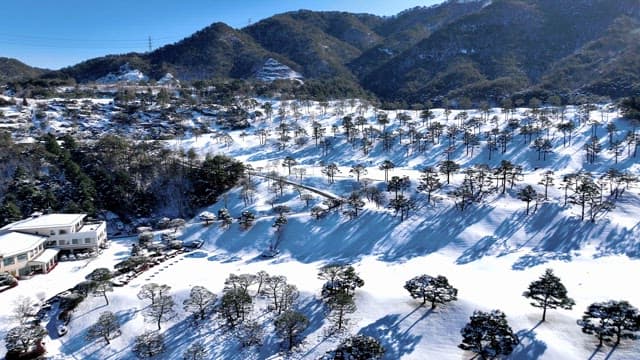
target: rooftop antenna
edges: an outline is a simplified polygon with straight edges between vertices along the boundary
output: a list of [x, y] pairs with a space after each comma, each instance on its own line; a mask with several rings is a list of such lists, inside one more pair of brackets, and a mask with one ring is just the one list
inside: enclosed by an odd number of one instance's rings
[[148, 51], [151, 52], [152, 50], [152, 40], [150, 35], [148, 38]]

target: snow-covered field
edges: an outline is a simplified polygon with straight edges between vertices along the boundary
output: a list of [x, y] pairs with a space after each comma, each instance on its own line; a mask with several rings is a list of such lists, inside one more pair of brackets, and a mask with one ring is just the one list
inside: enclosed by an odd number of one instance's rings
[[[640, 168], [637, 159], [623, 154], [615, 166], [612, 153], [603, 150], [594, 164], [588, 164], [582, 148], [593, 132], [591, 124], [583, 123], [573, 134], [571, 146], [563, 146], [562, 134], [551, 128], [549, 137], [555, 149], [544, 161], [516, 134], [506, 154], [494, 153], [490, 162], [484, 144], [468, 157], [461, 142], [451, 157], [463, 167], [485, 163], [495, 168], [504, 158], [524, 167], [524, 179], [516, 188], [529, 183], [541, 193], [543, 187], [537, 184], [544, 170], [554, 170], [555, 186], [549, 190], [549, 200], [541, 203], [536, 212], [526, 216], [524, 203], [516, 197], [516, 189], [489, 195], [483, 203], [473, 205], [461, 213], [443, 191], [436, 192], [437, 205], [428, 205], [415, 189], [420, 170], [445, 160], [446, 139], [420, 153], [398, 146], [386, 153], [378, 143], [367, 156], [345, 140], [341, 130], [334, 137], [330, 125], [341, 125], [341, 116], [322, 115], [319, 107], [313, 108], [313, 118], [327, 128], [325, 135], [333, 142], [326, 156], [311, 138], [303, 147], [290, 143], [281, 151], [270, 142], [277, 137], [272, 133], [269, 144], [261, 146], [257, 136], [231, 132], [234, 143], [228, 146], [211, 135], [171, 142], [171, 146], [196, 149], [200, 155], [222, 153], [233, 156], [261, 171], [276, 171], [290, 180], [344, 197], [360, 186], [348, 173], [352, 165], [363, 164], [367, 169], [366, 182], [383, 185], [384, 173], [376, 167], [386, 158], [396, 164], [389, 176], [409, 176], [413, 182], [409, 194], [422, 204], [403, 222], [390, 211], [367, 202], [361, 215], [352, 220], [336, 211], [317, 221], [309, 215], [309, 209], [323, 200], [316, 193], [308, 207], [291, 185], [275, 202], [292, 208], [278, 244], [280, 255], [268, 260], [259, 255], [275, 241], [269, 180], [253, 177], [257, 187], [254, 201], [246, 207], [239, 195], [241, 189], [233, 189], [224, 200], [233, 218], [247, 208], [257, 213], [255, 225], [245, 232], [235, 223], [227, 230], [215, 224], [205, 226], [194, 218], [182, 231], [181, 240], [205, 240], [204, 248], [171, 259], [110, 294], [110, 304], [105, 307], [103, 298], [88, 298], [75, 312], [66, 337], [45, 340], [48, 353], [53, 359], [133, 359], [130, 348], [136, 335], [155, 328], [155, 324], [145, 323], [141, 312], [147, 304], [135, 297], [141, 286], [149, 282], [170, 285], [179, 309], [178, 316], [163, 326], [168, 351], [159, 358], [177, 359], [191, 342], [204, 341], [211, 359], [316, 359], [333, 348], [348, 334], [327, 336], [328, 325], [319, 292], [324, 282], [316, 278], [319, 267], [330, 262], [351, 262], [366, 284], [355, 292], [358, 311], [350, 316], [349, 332], [370, 335], [380, 339], [386, 350], [385, 359], [467, 359], [474, 355], [459, 349], [460, 331], [474, 310], [500, 309], [506, 313], [509, 323], [522, 342], [509, 359], [640, 359], [640, 342], [627, 340], [615, 348], [608, 345], [598, 349], [595, 336], [583, 334], [576, 322], [590, 303], [611, 299], [624, 300], [640, 307], [640, 297], [635, 278], [640, 272], [640, 198], [637, 187], [628, 189], [616, 203], [616, 207], [593, 222], [581, 221], [579, 207], [563, 204], [564, 191], [559, 188], [562, 176], [583, 169], [600, 175], [611, 167], [638, 175]], [[261, 270], [284, 276], [302, 292], [296, 307], [311, 319], [304, 342], [291, 354], [281, 353], [280, 340], [271, 332], [273, 316], [260, 301], [253, 315], [266, 324], [267, 331], [264, 346], [241, 350], [236, 340], [215, 321], [194, 326], [180, 307], [192, 286], [201, 285], [220, 295], [229, 273], [255, 273]], [[0, 336], [15, 325], [9, 317], [12, 302], [20, 296], [35, 296], [39, 291], [51, 296], [80, 282], [93, 268], [110, 267], [127, 256], [132, 239], [114, 239], [111, 247], [97, 259], [62, 263], [51, 273], [21, 282], [19, 286], [0, 295], [3, 306], [0, 315]], [[538, 278], [546, 268], [553, 268], [576, 303], [572, 310], [550, 310], [544, 323], [539, 322], [542, 313], [521, 295], [530, 282]], [[458, 301], [431, 310], [412, 299], [403, 287], [406, 280], [422, 273], [447, 276], [451, 284], [459, 289]], [[107, 345], [101, 342], [89, 343], [84, 340], [87, 327], [94, 323], [101, 311], [114, 312], [122, 325], [122, 335]], [[306, 172], [302, 179], [290, 176], [281, 159], [291, 155]], [[335, 162], [342, 171], [330, 185], [320, 170], [323, 163]], [[630, 125], [612, 112], [605, 115], [617, 124], [616, 137], [622, 138]], [[275, 114], [273, 121], [265, 120], [253, 124], [256, 129], [276, 126], [281, 122]], [[596, 133], [604, 149], [608, 146], [608, 135], [602, 123]], [[310, 116], [303, 110], [303, 117], [296, 122], [312, 134]], [[369, 124], [380, 129], [370, 109], [366, 114]], [[460, 183], [464, 175], [456, 174], [447, 190]], [[393, 112], [389, 112], [391, 130], [399, 128]], [[442, 109], [435, 109], [436, 121], [446, 122]], [[215, 213], [224, 205], [222, 200], [206, 209]], [[590, 118], [599, 120], [605, 116], [594, 110]], [[415, 111], [406, 112], [422, 127]], [[504, 115], [494, 109], [502, 128]], [[566, 118], [572, 119], [576, 111], [569, 107]], [[455, 123], [456, 110], [449, 117], [449, 123]], [[489, 131], [488, 122], [480, 131]]]

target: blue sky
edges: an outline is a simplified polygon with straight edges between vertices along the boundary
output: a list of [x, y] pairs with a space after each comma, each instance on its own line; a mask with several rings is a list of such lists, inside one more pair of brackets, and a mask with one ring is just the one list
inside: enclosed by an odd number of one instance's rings
[[114, 54], [134, 51], [143, 52], [148, 49], [148, 36], [152, 39], [153, 48], [177, 41], [214, 22], [221, 21], [237, 28], [281, 12], [303, 9], [320, 10], [336, 10], [354, 12], [363, 12], [387, 16], [415, 6], [426, 6], [438, 3], [443, 0], [329, 0], [325, 1], [309, 0], [282, 1], [264, 0], [153, 0], [93, 0], [21, 0], [4, 2], [0, 19], [0, 56], [16, 58], [30, 65], [53, 69], [75, 64], [83, 60], [108, 54]]

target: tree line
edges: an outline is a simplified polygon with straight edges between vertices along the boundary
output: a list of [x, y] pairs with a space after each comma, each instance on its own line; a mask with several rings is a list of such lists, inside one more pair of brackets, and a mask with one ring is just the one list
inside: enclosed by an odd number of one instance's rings
[[[0, 204], [0, 225], [23, 218], [36, 211], [49, 212], [82, 212], [95, 216], [102, 210], [108, 210], [120, 215], [125, 219], [149, 215], [158, 209], [168, 209], [171, 201], [180, 216], [192, 215], [198, 207], [215, 202], [218, 196], [236, 184], [244, 172], [243, 164], [223, 155], [207, 156], [201, 161], [192, 150], [186, 153], [169, 149], [158, 142], [136, 142], [117, 136], [106, 135], [93, 142], [77, 142], [69, 134], [59, 138], [47, 133], [39, 142], [22, 147], [18, 161], [14, 162], [12, 168], [8, 168], [0, 182], [6, 190]], [[19, 147], [8, 138], [0, 145], [4, 148]]]
[[[216, 320], [238, 343], [241, 348], [260, 347], [263, 343], [268, 329], [272, 329], [282, 341], [281, 348], [286, 352], [292, 352], [302, 341], [310, 322], [306, 314], [298, 310], [300, 294], [296, 286], [288, 282], [285, 276], [260, 271], [255, 274], [229, 274], [220, 297], [199, 284], [192, 287], [182, 306], [195, 327]], [[319, 268], [318, 278], [325, 281], [320, 293], [329, 325], [326, 334], [348, 334], [350, 327], [350, 315], [358, 310], [354, 300], [358, 290], [365, 282], [350, 264], [330, 263]], [[482, 359], [487, 359], [510, 354], [520, 342], [508, 323], [506, 315], [500, 310], [482, 311], [476, 310], [460, 332], [462, 337], [460, 348], [474, 353]], [[625, 300], [610, 300], [589, 305], [577, 323], [585, 334], [595, 335], [601, 347], [605, 342], [617, 345], [624, 339], [636, 339], [636, 334], [640, 329], [640, 312]], [[132, 352], [139, 358], [151, 358], [166, 351], [166, 339], [162, 331], [162, 324], [176, 318], [178, 305], [169, 285], [148, 283], [140, 288], [136, 296], [147, 304], [141, 309], [145, 320], [157, 328], [135, 336]], [[42, 352], [40, 341], [48, 332], [31, 319], [36, 311], [33, 300], [21, 297], [14, 303], [12, 319], [19, 324], [5, 335], [5, 342], [10, 357]], [[541, 322], [547, 321], [547, 310], [572, 309], [575, 303], [560, 279], [548, 268], [539, 279], [532, 281], [522, 295], [531, 301], [531, 305], [542, 310]], [[458, 290], [451, 285], [445, 276], [422, 274], [406, 281], [404, 287], [411, 297], [433, 310], [437, 307], [457, 300]], [[347, 336], [334, 350], [325, 353], [323, 359], [377, 359], [385, 355], [385, 348], [379, 339], [361, 334]], [[108, 293], [113, 291], [112, 279], [115, 273], [105, 268], [98, 268], [86, 276], [87, 280], [75, 287], [80, 297], [74, 306], [87, 294], [103, 298], [109, 304]], [[95, 323], [89, 326], [84, 336], [89, 341], [104, 341], [107, 345], [121, 334], [120, 322], [113, 312], [105, 311], [100, 314]], [[207, 359], [210, 351], [202, 341], [197, 341], [184, 348], [184, 359]], [[254, 308], [258, 303], [266, 305], [269, 316], [258, 316]]]

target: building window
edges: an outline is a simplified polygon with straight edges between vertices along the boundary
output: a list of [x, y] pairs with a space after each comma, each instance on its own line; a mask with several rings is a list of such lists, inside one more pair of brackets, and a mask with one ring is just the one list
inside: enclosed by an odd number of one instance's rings
[[58, 245], [65, 245], [67, 244], [66, 240], [59, 240], [58, 243]]
[[51, 230], [50, 233], [50, 235], [56, 235], [55, 232], [55, 230]]
[[15, 264], [15, 258], [13, 257], [8, 257], [3, 259], [3, 265], [5, 266], [9, 266]]
[[26, 252], [25, 254], [21, 254], [17, 255], [17, 260], [18, 262], [22, 262], [27, 261], [28, 256], [27, 256]]
[[72, 239], [72, 244], [74, 245], [78, 245], [79, 243], [79, 239], [74, 239], [76, 238]]
[[67, 234], [67, 231], [65, 230], [61, 230], [63, 229], [59, 230], [59, 233], [60, 235]]
[[85, 244], [90, 244], [92, 242], [91, 239], [92, 238], [85, 238], [84, 241]]

